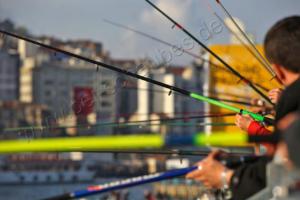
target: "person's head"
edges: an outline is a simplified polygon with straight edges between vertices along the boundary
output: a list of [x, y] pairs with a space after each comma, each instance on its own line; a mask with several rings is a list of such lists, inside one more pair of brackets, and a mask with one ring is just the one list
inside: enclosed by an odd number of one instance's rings
[[298, 78], [300, 73], [300, 16], [294, 16], [285, 18], [276, 23], [268, 32], [265, 38], [264, 45], [265, 53], [267, 58], [270, 62], [279, 80], [285, 85], [291, 84], [294, 80]]

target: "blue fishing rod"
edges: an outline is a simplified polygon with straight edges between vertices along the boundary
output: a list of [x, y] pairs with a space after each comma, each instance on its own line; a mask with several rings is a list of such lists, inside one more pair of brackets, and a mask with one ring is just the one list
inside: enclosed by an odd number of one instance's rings
[[[82, 198], [94, 195], [102, 194], [108, 192], [132, 187], [161, 181], [175, 178], [179, 177], [184, 176], [193, 171], [198, 169], [198, 165], [186, 168], [178, 169], [165, 172], [146, 175], [112, 182], [100, 185], [89, 186], [85, 189], [72, 192], [44, 199], [42, 200], [68, 200]], [[257, 156], [251, 156], [231, 157], [228, 155], [221, 153], [216, 159], [218, 160], [228, 167], [233, 168], [243, 163], [252, 162], [261, 157]]]
[[64, 194], [57, 196], [44, 199], [42, 200], [65, 200], [76, 199], [85, 197], [93, 195], [100, 194], [113, 191], [116, 190], [123, 189], [140, 185], [151, 183], [183, 176], [197, 169], [198, 167], [196, 166], [192, 166], [194, 167], [191, 167], [180, 169], [173, 170], [161, 173], [158, 173], [131, 178], [118, 181], [112, 182], [106, 184], [90, 186], [85, 189], [76, 191], [69, 193]]

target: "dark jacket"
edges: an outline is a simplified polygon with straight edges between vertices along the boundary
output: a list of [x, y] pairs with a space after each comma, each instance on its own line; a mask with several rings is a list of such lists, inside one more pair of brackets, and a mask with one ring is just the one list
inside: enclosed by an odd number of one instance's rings
[[[266, 167], [270, 159], [262, 158], [255, 162], [250, 164], [245, 164], [241, 166], [236, 169], [230, 183], [230, 188], [232, 192], [233, 196], [233, 200], [242, 200], [246, 199], [250, 197], [261, 190], [266, 187]], [[276, 109], [276, 117], [275, 119], [276, 123], [286, 115], [290, 113], [295, 111], [300, 110], [300, 79], [298, 79], [284, 90], [278, 103]]]

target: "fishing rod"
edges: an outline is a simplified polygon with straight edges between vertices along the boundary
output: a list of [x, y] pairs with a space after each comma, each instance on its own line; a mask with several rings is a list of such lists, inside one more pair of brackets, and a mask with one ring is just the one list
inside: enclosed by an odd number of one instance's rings
[[[214, 90], [210, 90], [201, 88], [201, 90], [197, 92], [202, 92], [200, 93], [206, 92], [210, 93], [214, 95], [220, 95], [228, 97], [232, 97], [245, 100], [249, 100], [249, 97], [244, 96], [231, 93], [229, 93], [218, 91], [218, 92]], [[140, 88], [135, 86], [135, 83], [134, 83], [129, 80], [125, 80], [126, 84], [123, 84], [121, 87], [124, 89], [134, 89], [138, 90], [151, 91], [152, 89]], [[254, 84], [256, 85], [266, 92], [270, 91], [270, 89], [255, 83]], [[191, 90], [199, 90], [199, 88], [195, 87], [186, 87], [186, 89]], [[229, 72], [226, 68], [220, 67], [228, 72]], [[164, 90], [157, 90], [153, 89], [153, 90], [159, 92]], [[214, 98], [213, 96], [212, 98]]]
[[[184, 49], [185, 48], [180, 48], [175, 45], [165, 41], [159, 38], [153, 36], [149, 34], [132, 28], [119, 23], [114, 22], [110, 20], [104, 19], [104, 23], [105, 22], [114, 26], [125, 29], [137, 34], [145, 37], [163, 44], [172, 48], [177, 48], [184, 53], [185, 53], [193, 57], [194, 58], [201, 60], [201, 61], [209, 64], [212, 66], [225, 71], [232, 74], [232, 72], [228, 70], [228, 69], [216, 64], [213, 62], [207, 59], [203, 58], [203, 56], [200, 56], [194, 53]], [[252, 83], [263, 90], [267, 92], [270, 90], [260, 84], [252, 81]]]
[[[208, 7], [208, 10], [216, 16], [233, 36], [244, 46], [247, 50], [261, 65], [268, 70], [267, 68], [270, 67], [256, 54], [258, 53], [254, 52], [253, 51], [236, 32], [231, 29], [225, 22], [212, 8], [208, 0], [205, 0], [206, 3]], [[272, 75], [273, 77], [273, 74]]]
[[[152, 89], [146, 88], [142, 88], [135, 86], [135, 84], [129, 80], [124, 80], [126, 83], [121, 86], [123, 90], [124, 89], [131, 90], [129, 89], [136, 90], [149, 91], [153, 91], [159, 93], [169, 93], [169, 92], [162, 90]], [[231, 97], [237, 98], [245, 100], [249, 100], [249, 97], [239, 95], [235, 94], [228, 93], [222, 92], [218, 92], [211, 90], [203, 90], [203, 88], [201, 88], [201, 91], [198, 91], [203, 93], [205, 91], [214, 95], [222, 95], [228, 97], [228, 98]], [[271, 89], [269, 89], [261, 85], [254, 83], [256, 85], [263, 90], [267, 92]], [[193, 89], [199, 90], [199, 88], [195, 87], [187, 87], [186, 89], [191, 90], [195, 90]], [[226, 68], [220, 67], [228, 72], [229, 72]], [[261, 105], [253, 104], [251, 105], [254, 106], [259, 106]], [[229, 103], [229, 99], [225, 99], [224, 101], [228, 101]], [[212, 98], [218, 98], [216, 97], [209, 97]], [[245, 102], [244, 100], [243, 102]], [[232, 103], [234, 103], [233, 101]], [[249, 106], [251, 106], [250, 104]]]
[[229, 12], [221, 2], [220, 0], [216, 0], [217, 4], [219, 4], [222, 9], [226, 15], [232, 22], [236, 27], [242, 35], [248, 42], [253, 49], [256, 54], [261, 60], [264, 64], [266, 70], [271, 74], [273, 78], [277, 76], [276, 75], [273, 70], [269, 63], [266, 60], [261, 54], [258, 50], [254, 44], [247, 35], [238, 24]]
[[264, 122], [268, 124], [274, 124], [274, 120], [258, 114], [229, 105], [224, 103], [190, 91], [158, 81], [123, 69], [98, 61], [93, 60], [89, 58], [76, 54], [45, 44], [36, 41], [28, 38], [11, 33], [6, 31], [0, 30], [0, 33], [29, 42], [36, 45], [40, 46], [53, 51], [59, 52], [64, 54], [96, 65], [117, 72], [148, 82], [165, 88], [170, 90], [170, 93], [177, 92], [190, 97], [196, 100], [209, 103], [213, 105], [218, 106], [231, 111], [244, 115], [249, 115], [257, 121]]
[[[104, 22], [117, 27], [125, 29], [140, 35], [158, 42], [166, 45], [173, 48], [177, 48], [177, 46], [168, 42], [165, 41], [159, 38], [158, 38], [146, 33], [132, 28], [119, 23], [115, 22], [112, 21], [107, 19], [103, 19]], [[211, 61], [207, 60], [200, 56], [190, 51], [178, 47], [179, 50], [195, 58], [200, 59], [211, 64]]]
[[118, 150], [146, 149], [152, 148], [154, 149], [178, 147], [179, 146], [205, 146], [209, 145], [226, 147], [231, 146], [246, 146], [252, 143], [277, 143], [280, 139], [278, 135], [276, 134], [264, 136], [253, 136], [242, 133], [224, 133], [221, 132], [208, 135], [204, 133], [199, 133], [191, 135], [173, 135], [171, 134], [164, 136], [157, 134], [144, 134], [120, 136], [97, 136], [75, 137], [72, 138], [66, 137], [35, 139], [30, 139], [4, 140], [0, 141], [0, 154], [23, 153], [59, 152], [86, 152], [106, 150], [114, 149]]
[[181, 25], [169, 16], [159, 8], [150, 1], [148, 0], [144, 0], [151, 6], [160, 13], [173, 23], [175, 27], [176, 27], [182, 31], [186, 34], [196, 42], [203, 48], [208, 52], [220, 62], [229, 70], [242, 81], [246, 84], [251, 88], [264, 99], [272, 105], [274, 106], [274, 102], [273, 104], [270, 99], [254, 85], [254, 84], [244, 77], [237, 71], [233, 68], [219, 56], [210, 49], [204, 44], [200, 41], [194, 36], [186, 29]]
[[[209, 98], [225, 102], [236, 104], [248, 106], [261, 107], [260, 105], [256, 105], [250, 102], [245, 101], [233, 100], [225, 98], [221, 98], [217, 97], [208, 96]], [[127, 84], [124, 86], [122, 86], [122, 89], [129, 90], [136, 90], [152, 92], [158, 93], [169, 94], [169, 91], [154, 89], [144, 88], [140, 88], [135, 86], [131, 86]], [[267, 89], [262, 86], [258, 86], [260, 87], [267, 91], [268, 91]], [[244, 98], [248, 100], [250, 98]], [[236, 97], [233, 95], [232, 95], [232, 96]]]
[[148, 123], [150, 122], [144, 123], [134, 123], [128, 122], [130, 123], [117, 123], [113, 125], [110, 126], [115, 127], [124, 127], [137, 126], [141, 127], [146, 126], [164, 126], [162, 125], [169, 126], [183, 126], [188, 127], [193, 126], [198, 127], [215, 126], [236, 126], [236, 124], [232, 123], [209, 123], [191, 122], [171, 122], [153, 123]]
[[[167, 123], [169, 122], [182, 120], [187, 121], [185, 120], [198, 119], [208, 118], [229, 117], [237, 115], [234, 113], [225, 113], [223, 114], [213, 114], [198, 116], [188, 116], [184, 117], [168, 118], [157, 119], [147, 120], [140, 120], [124, 122], [115, 122], [97, 123], [92, 125], [90, 124], [84, 124], [72, 126], [29, 126], [25, 127], [7, 128], [2, 131], [6, 132], [23, 131], [29, 130], [30, 131], [38, 130], [57, 129], [78, 128], [83, 128], [104, 127], [116, 127], [137, 126], [144, 126], [148, 125], [155, 126], [163, 125], [176, 126], [232, 126], [235, 124], [229, 123], [189, 123], [185, 122], [179, 123]], [[159, 122], [161, 123], [152, 124], [152, 122]]]
[[[148, 127], [159, 127], [163, 126], [172, 127], [234, 127], [237, 125], [234, 123], [228, 123], [220, 122], [210, 123], [190, 122], [169, 122], [165, 123], [124, 123], [118, 124], [118, 123], [111, 125], [106, 125], [104, 126], [120, 128], [131, 127], [137, 127], [140, 129]], [[28, 127], [12, 128], [8, 130], [3, 130], [4, 134], [7, 133], [14, 132], [18, 132], [18, 136], [22, 137], [22, 135], [27, 138], [38, 136], [38, 134], [42, 134], [41, 131], [48, 130], [47, 129], [52, 131], [56, 129], [79, 128], [83, 128], [92, 129], [91, 125], [87, 125], [85, 126], [75, 126], [55, 127], [56, 128], [51, 127], [47, 128], [35, 127]], [[100, 130], [96, 130], [98, 135], [102, 133], [98, 131]], [[34, 132], [36, 131], [40, 131], [41, 132]]]
[[[198, 122], [192, 123], [187, 122], [177, 123], [170, 123], [172, 122], [181, 120], [182, 121], [187, 121], [193, 119], [198, 119], [220, 117], [226, 117], [235, 116], [235, 113], [225, 113], [219, 114], [215, 113], [211, 113], [204, 115], [200, 115], [190, 116], [190, 114], [195, 114], [201, 112], [187, 112], [183, 113], [178, 113], [184, 115], [183, 117], [168, 118], [164, 118], [148, 120], [140, 120], [124, 122], [110, 122], [91, 124], [83, 124], [71, 126], [29, 126], [9, 128], [5, 128], [2, 130], [4, 133], [9, 132], [16, 132], [29, 131], [31, 132], [37, 130], [42, 130], [40, 131], [47, 130], [63, 129], [72, 128], [87, 128], [107, 126], [111, 127], [140, 126], [157, 126], [161, 125], [176, 126], [231, 126], [235, 124], [231, 123], [196, 123]], [[128, 113], [130, 114], [112, 115], [107, 117], [118, 116], [118, 117], [122, 116], [139, 115], [136, 113]], [[177, 115], [177, 113], [168, 113], [166, 114], [173, 114]], [[159, 123], [153, 124], [153, 122], [161, 122]], [[159, 115], [161, 113], [155, 113]], [[139, 114], [142, 115], [147, 115], [145, 114]]]
[[[243, 104], [245, 103], [248, 104], [248, 102], [244, 100], [249, 100], [249, 97], [239, 95], [223, 92], [218, 92], [211, 90], [202, 90], [198, 92], [203, 92], [205, 91], [212, 94], [213, 95], [219, 95], [226, 96], [223, 101], [230, 101], [229, 97], [233, 97], [235, 98], [242, 99], [244, 103], [240, 103]], [[134, 86], [130, 86], [126, 85], [121, 87], [124, 89], [131, 90], [153, 91], [159, 93], [170, 93], [168, 92], [163, 90], [149, 89], [145, 88], [141, 88]], [[263, 86], [257, 86], [259, 87], [265, 91], [269, 91], [269, 89]], [[198, 89], [200, 88], [190, 87], [185, 88], [190, 90], [194, 89]], [[219, 97], [210, 96], [210, 98], [217, 98]], [[260, 106], [255, 104], [254, 104], [250, 104], [253, 106]], [[235, 103], [233, 99], [232, 102], [233, 103]]]
[[[205, 151], [204, 150], [198, 151], [200, 150], [191, 150], [171, 149], [164, 149], [156, 150], [152, 149], [138, 150], [123, 150], [107, 149], [109, 150], [105, 150], [89, 151], [90, 152], [85, 151], [85, 153], [105, 153], [124, 154], [137, 154], [156, 155], [166, 155], [174, 157], [185, 156], [206, 156], [213, 151], [209, 150]], [[248, 152], [240, 152], [222, 148], [221, 151], [224, 151], [224, 153], [229, 154], [233, 157], [249, 156], [253, 155]]]
[[[185, 117], [194, 117], [206, 115], [216, 115], [217, 118], [217, 116], [225, 114], [225, 115], [230, 114], [234, 114], [232, 113], [225, 113], [211, 112], [197, 111], [191, 112], [193, 111], [187, 111], [183, 112], [166, 112], [168, 113], [162, 112], [158, 112], [152, 113], [150, 114], [162, 115], [172, 115], [176, 116], [180, 118], [180, 117], [184, 118]], [[104, 114], [99, 116], [100, 120], [114, 117], [117, 118], [128, 118], [132, 116], [132, 115], [141, 116], [148, 116], [149, 114], [150, 113], [143, 113], [129, 112], [127, 113], [121, 113], [117, 114], [107, 115]], [[174, 118], [163, 117], [165, 118], [161, 118], [161, 120], [168, 119], [172, 119]]]
[[197, 165], [192, 167], [178, 169], [165, 172], [152, 174], [141, 176], [136, 177], [123, 180], [112, 182], [106, 184], [98, 185], [91, 186], [86, 189], [76, 191], [48, 198], [42, 199], [45, 200], [65, 200], [76, 199], [86, 197], [93, 195], [104, 193], [116, 190], [123, 189], [140, 185], [171, 179], [178, 177], [184, 176], [189, 173], [197, 169], [198, 169]]
[[[231, 99], [215, 97], [209, 96], [209, 98], [224, 102], [236, 104], [241, 105], [250, 106], [261, 107], [258, 105], [254, 105], [253, 103], [244, 101], [235, 100], [231, 100]], [[169, 93], [168, 91], [152, 89], [141, 88], [133, 87], [122, 87], [125, 89], [137, 89], [142, 91], [146, 91], [160, 93], [168, 94]]]
[[178, 47], [175, 45], [165, 41], [157, 37], [153, 36], [149, 34], [132, 28], [119, 23], [114, 22], [110, 20], [104, 19], [103, 21], [114, 26], [125, 29], [137, 34], [145, 37], [163, 44], [172, 48], [177, 48], [184, 53], [193, 57], [193, 58], [200, 59], [200, 60], [213, 66], [221, 69], [225, 71], [230, 72], [225, 68], [223, 67], [218, 65], [207, 59], [203, 58], [203, 57], [196, 54], [183, 48]]
[[[240, 99], [244, 101], [247, 100], [249, 100], [249, 98], [249, 97], [239, 95], [235, 94], [228, 93], [224, 92], [221, 92], [213, 90], [207, 90], [206, 92], [210, 93], [214, 95], [219, 95], [226, 96], [226, 98], [231, 98], [231, 97]], [[254, 100], [252, 99], [250, 99], [250, 100]], [[262, 99], [261, 101], [263, 101]]]
[[[130, 178], [124, 180], [116, 181], [104, 184], [98, 185], [90, 186], [85, 189], [59, 195], [44, 199], [42, 200], [66, 200], [82, 198], [90, 196], [104, 193], [136, 186], [152, 183], [184, 176], [193, 171], [200, 169], [198, 166], [186, 167], [188, 168], [177, 169], [159, 173], [157, 173], [141, 176]], [[260, 158], [255, 156], [251, 157], [229, 159], [221, 155], [215, 158], [215, 159], [223, 163], [228, 167], [238, 166], [244, 163], [252, 162]]]

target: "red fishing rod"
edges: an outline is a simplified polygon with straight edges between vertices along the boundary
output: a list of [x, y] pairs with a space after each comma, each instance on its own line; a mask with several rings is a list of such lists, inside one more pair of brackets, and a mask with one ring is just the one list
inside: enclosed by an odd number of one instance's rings
[[144, 0], [151, 6], [165, 17], [174, 24], [175, 28], [176, 27], [186, 34], [196, 42], [204, 49], [208, 52], [220, 62], [229, 70], [242, 81], [246, 84], [251, 88], [264, 99], [272, 105], [274, 106], [274, 105], [269, 98], [254, 85], [254, 84], [244, 77], [237, 71], [233, 68], [219, 56], [210, 49], [193, 35], [186, 29], [181, 25], [173, 19], [163, 11], [155, 5], [150, 1], [148, 0]]

